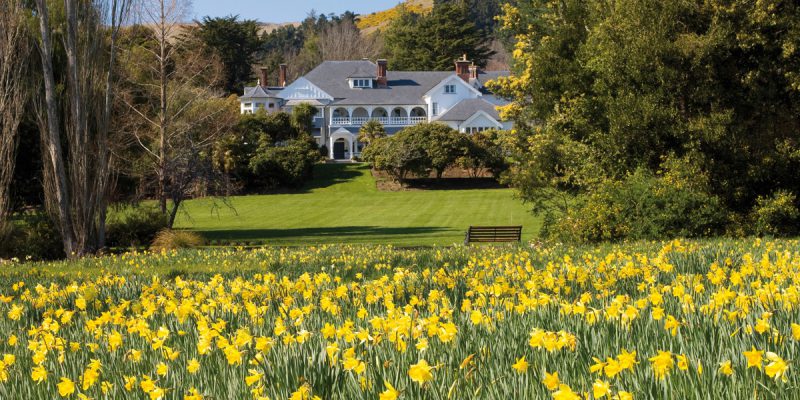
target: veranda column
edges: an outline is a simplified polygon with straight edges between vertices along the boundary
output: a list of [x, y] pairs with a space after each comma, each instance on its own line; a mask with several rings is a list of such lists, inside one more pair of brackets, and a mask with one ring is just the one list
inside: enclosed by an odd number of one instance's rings
[[349, 158], [352, 162], [354, 154], [354, 140], [351, 136], [351, 138], [349, 138], [349, 147], [350, 149]]
[[411, 121], [412, 115], [412, 111], [414, 107], [415, 106], [406, 106], [402, 108], [404, 108], [406, 112], [406, 119], [405, 124], [410, 125], [414, 124]]

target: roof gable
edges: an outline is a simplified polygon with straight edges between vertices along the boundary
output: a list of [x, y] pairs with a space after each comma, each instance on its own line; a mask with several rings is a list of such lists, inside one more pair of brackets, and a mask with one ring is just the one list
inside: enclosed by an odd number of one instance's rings
[[318, 100], [320, 99], [331, 100], [335, 99], [331, 95], [304, 77], [300, 77], [282, 90], [279, 94], [280, 97], [287, 100], [310, 99]]
[[457, 75], [453, 73], [446, 78], [442, 80], [436, 85], [429, 89], [423, 96], [431, 96], [435, 91], [440, 90], [443, 86], [447, 84], [456, 83], [466, 88], [471, 91], [479, 97], [482, 93], [476, 89], [471, 85], [462, 79]]
[[496, 121], [500, 120], [499, 114], [495, 105], [488, 102], [482, 98], [475, 99], [468, 99], [462, 100], [445, 113], [434, 119], [437, 121], [466, 121], [473, 117], [480, 112], [486, 115]]
[[495, 127], [502, 128], [502, 124], [495, 118], [483, 110], [479, 110], [470, 117], [461, 124], [461, 125], [465, 126], [469, 126], [473, 121], [482, 116], [484, 117], [495, 125]]

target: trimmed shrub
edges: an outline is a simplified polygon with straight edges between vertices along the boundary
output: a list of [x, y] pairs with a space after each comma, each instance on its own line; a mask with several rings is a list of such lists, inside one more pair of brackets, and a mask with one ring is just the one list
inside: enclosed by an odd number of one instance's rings
[[168, 229], [163, 229], [157, 233], [150, 247], [150, 250], [155, 252], [164, 250], [168, 250], [200, 247], [204, 245], [205, 241], [201, 235], [194, 232]]
[[153, 241], [158, 232], [167, 227], [166, 218], [156, 207], [134, 207], [119, 213], [115, 213], [109, 216], [106, 226], [107, 245], [111, 247], [136, 247], [145, 246]]
[[795, 235], [799, 232], [798, 225], [800, 222], [800, 210], [798, 210], [796, 197], [793, 193], [783, 190], [778, 190], [770, 196], [762, 196], [758, 197], [750, 216], [754, 233], [761, 236], [767, 235], [772, 236], [786, 236]]
[[422, 124], [406, 129], [417, 129], [421, 132], [416, 133], [423, 137], [425, 142], [425, 150], [429, 159], [430, 167], [436, 174], [437, 179], [441, 177], [446, 170], [455, 164], [457, 160], [465, 155], [468, 144], [468, 140], [467, 136], [441, 123], [432, 123], [428, 124]]
[[430, 161], [425, 151], [425, 144], [418, 135], [412, 135], [404, 130], [393, 136], [374, 139], [372, 143], [365, 148], [362, 157], [365, 161], [371, 164], [374, 169], [385, 172], [399, 182], [403, 182], [411, 175], [426, 175], [430, 168]]
[[300, 138], [289, 140], [279, 146], [262, 146], [259, 151], [250, 161], [250, 168], [258, 183], [263, 187], [268, 188], [285, 187], [296, 188], [300, 187], [313, 176], [313, 167], [320, 158], [316, 144], [310, 136], [306, 135]]
[[457, 161], [457, 165], [469, 172], [471, 176], [477, 177], [484, 171], [490, 172], [495, 179], [499, 179], [502, 173], [506, 171], [508, 167], [502, 147], [498, 144], [499, 138], [499, 132], [496, 130], [489, 130], [471, 134], [467, 136], [464, 154]]

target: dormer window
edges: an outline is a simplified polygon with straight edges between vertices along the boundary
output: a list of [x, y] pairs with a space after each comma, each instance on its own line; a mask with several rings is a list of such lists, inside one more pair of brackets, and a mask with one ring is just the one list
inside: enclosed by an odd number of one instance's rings
[[452, 84], [449, 84], [444, 86], [444, 93], [447, 94], [455, 94], [456, 92], [456, 85]]
[[352, 87], [355, 88], [371, 88], [372, 86], [372, 80], [370, 79], [353, 79], [352, 82]]

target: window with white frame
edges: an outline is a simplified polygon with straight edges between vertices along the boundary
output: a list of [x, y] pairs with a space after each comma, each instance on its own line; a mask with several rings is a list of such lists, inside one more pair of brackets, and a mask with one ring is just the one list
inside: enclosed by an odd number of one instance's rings
[[372, 83], [370, 79], [353, 79], [353, 87], [356, 88], [368, 88], [372, 86]]
[[444, 90], [445, 94], [455, 94], [456, 92], [456, 85], [452, 84], [449, 84], [444, 86]]
[[269, 103], [269, 107], [270, 109], [274, 108], [274, 103]]
[[464, 130], [468, 133], [476, 133], [488, 130], [493, 129], [492, 127], [468, 127]]
[[434, 102], [433, 102], [431, 106], [431, 113], [433, 116], [437, 116], [439, 111], [438, 103]]

